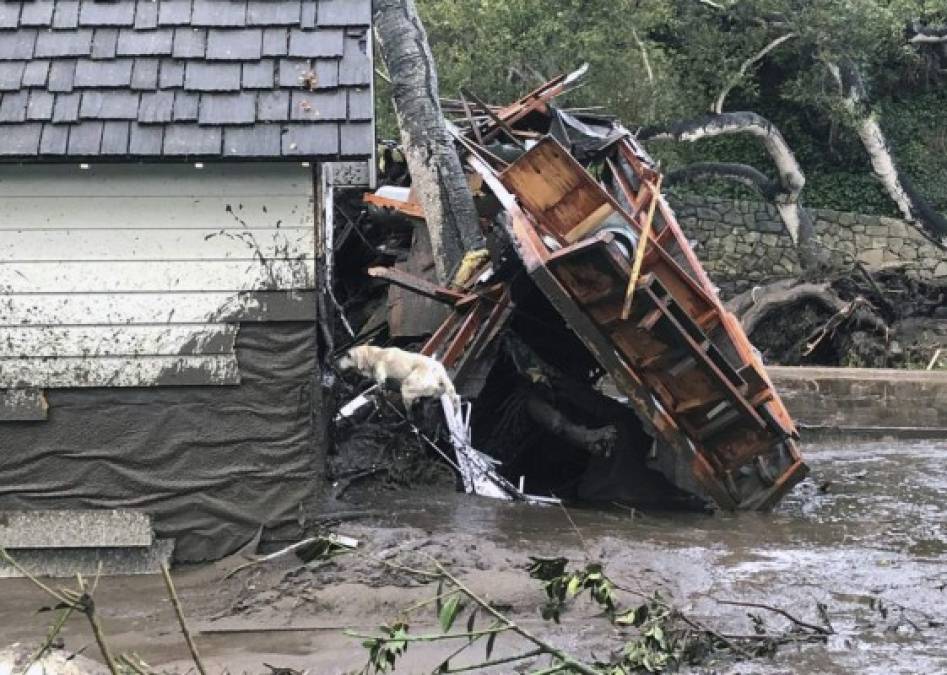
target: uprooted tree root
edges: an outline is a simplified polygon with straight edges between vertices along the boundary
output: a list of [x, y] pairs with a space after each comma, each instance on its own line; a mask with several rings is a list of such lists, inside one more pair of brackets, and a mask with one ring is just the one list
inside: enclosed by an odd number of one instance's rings
[[783, 365], [815, 365], [853, 367], [925, 367], [947, 341], [947, 283], [918, 281], [896, 268], [871, 273], [857, 264], [851, 271], [820, 282], [785, 279], [741, 293], [727, 303], [768, 363]]
[[[833, 632], [825, 606], [817, 607], [824, 626], [804, 621], [783, 609], [757, 603], [719, 602], [777, 613], [791, 623], [789, 631], [771, 632], [761, 615], [749, 613], [755, 631], [749, 635], [736, 635], [722, 632], [682, 612], [657, 593], [647, 594], [618, 585], [606, 575], [601, 563], [592, 563], [570, 572], [566, 558], [530, 558], [528, 574], [542, 583], [547, 600], [541, 609], [542, 618], [557, 622], [573, 600], [587, 591], [591, 601], [603, 610], [602, 617], [619, 636], [609, 660], [585, 660], [544, 639], [503, 614], [489, 600], [479, 595], [432, 557], [430, 570], [399, 568], [437, 585], [434, 597], [407, 608], [378, 635], [346, 631], [349, 636], [360, 639], [369, 656], [363, 674], [384, 673], [393, 669], [412, 643], [453, 642], [461, 645], [434, 669], [434, 673], [478, 672], [496, 666], [526, 666], [533, 675], [557, 673], [580, 673], [586, 675], [625, 675], [636, 672], [662, 672], [685, 664], [698, 665], [718, 656], [743, 660], [772, 655], [782, 644], [825, 641]], [[415, 611], [433, 607], [441, 632], [419, 634], [410, 632], [410, 622]], [[494, 648], [500, 636], [522, 645], [520, 650], [509, 644], [512, 655], [494, 658]], [[615, 591], [638, 597], [631, 606], [624, 606]], [[473, 647], [483, 648], [483, 656], [470, 664]], [[464, 629], [454, 629], [465, 614]], [[466, 656], [464, 665], [456, 665], [462, 655]], [[387, 560], [378, 563], [398, 566]]]

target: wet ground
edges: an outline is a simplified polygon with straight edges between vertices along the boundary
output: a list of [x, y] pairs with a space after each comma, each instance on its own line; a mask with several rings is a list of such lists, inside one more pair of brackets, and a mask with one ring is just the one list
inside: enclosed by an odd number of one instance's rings
[[[339, 531], [359, 538], [366, 554], [422, 567], [432, 555], [526, 626], [583, 657], [606, 654], [616, 639], [592, 606], [581, 601], [564, 616], [562, 626], [547, 625], [537, 616], [543, 593], [522, 569], [529, 555], [563, 555], [579, 563], [586, 559], [603, 560], [608, 574], [626, 586], [648, 591], [659, 589], [690, 614], [731, 633], [752, 632], [746, 610], [718, 604], [717, 600], [760, 602], [786, 609], [803, 620], [820, 623], [816, 603], [824, 603], [836, 633], [826, 644], [783, 646], [772, 660], [709, 664], [703, 672], [778, 673], [947, 673], [947, 441], [888, 441], [866, 442], [830, 441], [806, 444], [806, 456], [814, 472], [773, 514], [634, 513], [624, 510], [569, 509], [581, 537], [559, 507], [527, 507], [423, 490], [372, 497], [365, 507], [388, 514], [374, 521], [340, 526]], [[263, 663], [323, 673], [357, 672], [366, 662], [359, 642], [342, 634], [344, 627], [370, 631], [406, 606], [433, 595], [434, 589], [365, 557], [347, 555], [309, 569], [290, 557], [221, 581], [230, 563], [176, 571], [179, 592], [211, 672], [269, 672]], [[158, 669], [182, 673], [191, 668], [159, 578], [104, 578], [96, 599], [113, 650], [134, 651]], [[0, 644], [41, 639], [51, 615], [34, 613], [46, 600], [23, 580], [0, 580]], [[430, 672], [447, 652], [442, 648], [413, 647], [398, 673]], [[75, 620], [64, 633], [66, 647], [97, 656], [86, 626]], [[421, 615], [416, 625], [419, 631], [433, 629], [434, 616]], [[786, 627], [782, 619], [763, 611], [771, 630]], [[497, 654], [514, 647], [498, 643]]]

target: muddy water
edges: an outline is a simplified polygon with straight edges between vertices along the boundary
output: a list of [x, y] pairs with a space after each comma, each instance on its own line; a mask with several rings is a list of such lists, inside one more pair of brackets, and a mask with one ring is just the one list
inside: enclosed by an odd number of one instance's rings
[[[947, 672], [947, 633], [941, 624], [947, 623], [947, 441], [832, 441], [806, 447], [813, 474], [771, 514], [627, 513], [569, 509], [593, 556], [606, 560], [612, 575], [634, 576], [642, 588], [660, 586], [699, 615], [722, 617], [734, 633], [750, 629], [744, 614], [718, 605], [714, 598], [775, 604], [812, 623], [820, 623], [816, 603], [825, 603], [837, 635], [825, 646], [783, 650], [767, 668], [754, 666], [753, 671], [904, 673]], [[427, 528], [450, 527], [496, 541], [506, 547], [555, 554], [564, 539], [574, 543], [579, 539], [558, 508], [540, 509], [451, 498], [436, 504], [402, 502], [397, 509], [403, 522]]]
[[[341, 528], [361, 539], [369, 552], [417, 563], [419, 551], [445, 560], [475, 588], [510, 606], [513, 617], [579, 654], [602, 653], [613, 640], [591, 606], [576, 606], [560, 627], [546, 626], [536, 617], [541, 593], [520, 569], [527, 555], [565, 555], [578, 561], [585, 557], [603, 560], [611, 577], [645, 591], [660, 589], [688, 612], [731, 633], [752, 632], [746, 610], [717, 604], [722, 599], [777, 605], [810, 622], [821, 622], [815, 604], [824, 603], [836, 633], [826, 644], [782, 647], [774, 659], [716, 666], [716, 672], [801, 673], [947, 673], [947, 441], [902, 441], [809, 443], [805, 450], [814, 474], [771, 514], [632, 513], [624, 509], [570, 508], [578, 533], [558, 507], [526, 507], [444, 493], [415, 492], [368, 498], [363, 504], [389, 514], [376, 523]], [[338, 559], [312, 572], [290, 561], [222, 583], [220, 569], [208, 568], [178, 571], [179, 591], [193, 621], [204, 633], [198, 637], [213, 672], [266, 672], [262, 662], [308, 669], [310, 673], [350, 673], [365, 663], [357, 643], [341, 635], [342, 626], [369, 629], [432, 590], [383, 573], [364, 561]], [[183, 672], [189, 668], [159, 580], [150, 578], [104, 579], [99, 603], [118, 650], [133, 650], [166, 670]], [[23, 581], [0, 581], [0, 643], [40, 637], [48, 615], [25, 614], [42, 599]], [[418, 648], [397, 672], [429, 672], [443, 653]], [[89, 642], [80, 624], [65, 631], [68, 648]], [[770, 629], [786, 627], [780, 617], [761, 611]], [[263, 632], [293, 627], [307, 630]]]

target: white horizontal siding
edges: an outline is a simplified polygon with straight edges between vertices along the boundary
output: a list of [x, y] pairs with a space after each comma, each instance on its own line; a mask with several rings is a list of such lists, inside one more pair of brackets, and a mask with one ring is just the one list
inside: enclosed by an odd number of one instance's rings
[[226, 322], [253, 320], [311, 320], [314, 271], [314, 215], [311, 170], [299, 164], [262, 164], [230, 165], [102, 165], [83, 170], [76, 166], [0, 166], [0, 389], [68, 387], [233, 384], [240, 382], [233, 348], [238, 326]]
[[265, 261], [253, 260], [148, 261], [14, 262], [0, 263], [0, 293], [52, 293], [68, 289], [75, 293], [183, 291], [241, 291], [307, 289], [312, 287], [314, 260], [292, 260], [270, 259]]
[[230, 163], [224, 164], [206, 164], [202, 170], [186, 164], [99, 164], [84, 170], [78, 165], [7, 165], [0, 167], [0, 199], [10, 197], [147, 197], [151, 196], [174, 197], [237, 197], [254, 196], [269, 197], [312, 195], [312, 175], [310, 169], [291, 163]]
[[85, 357], [233, 354], [237, 325], [219, 324], [197, 325], [147, 325], [125, 326], [98, 325], [88, 326], [34, 326], [0, 327], [0, 359], [14, 358]]
[[312, 320], [315, 299], [313, 291], [262, 291], [241, 293], [221, 292], [174, 292], [82, 294], [64, 293], [0, 295], [0, 326], [26, 326], [165, 324], [199, 324], [226, 321], [271, 321]]
[[275, 196], [206, 197], [202, 196], [142, 196], [128, 197], [78, 196], [8, 197], [0, 196], [3, 209], [0, 213], [0, 236], [6, 237], [5, 230], [68, 230], [72, 231], [124, 229], [157, 230], [190, 228], [199, 229], [273, 229], [287, 227], [310, 227], [313, 219], [311, 201], [297, 197]]
[[18, 231], [14, 234], [6, 233], [0, 234], [0, 260], [15, 261], [58, 261], [66, 250], [71, 261], [139, 260], [146, 261], [175, 259], [184, 260], [272, 258], [301, 259], [312, 257], [314, 249], [314, 230], [311, 226], [275, 229], [138, 229], [97, 229], [78, 231], [71, 229]]
[[203, 356], [170, 356], [78, 358], [70, 357], [15, 359], [0, 359], [0, 389], [12, 389], [28, 387], [50, 388], [179, 386], [184, 385], [229, 385], [240, 384], [236, 357], [231, 354]]

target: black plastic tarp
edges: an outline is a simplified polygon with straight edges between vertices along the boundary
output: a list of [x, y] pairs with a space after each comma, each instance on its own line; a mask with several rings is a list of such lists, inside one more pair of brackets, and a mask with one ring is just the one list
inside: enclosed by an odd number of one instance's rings
[[324, 465], [322, 448], [317, 447], [312, 405], [317, 363], [313, 323], [242, 324], [236, 345], [241, 381], [240, 386], [49, 390], [48, 421], [0, 423], [0, 509], [134, 508], [152, 514], [157, 536], [176, 539], [175, 558], [181, 562], [221, 558], [251, 539], [260, 526], [275, 527], [298, 519], [308, 501], [314, 498]]

